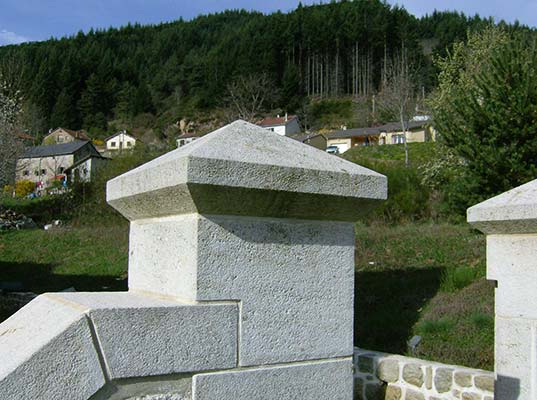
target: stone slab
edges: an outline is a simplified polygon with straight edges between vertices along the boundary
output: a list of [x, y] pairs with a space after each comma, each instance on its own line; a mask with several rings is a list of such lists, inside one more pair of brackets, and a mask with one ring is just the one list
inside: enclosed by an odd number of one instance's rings
[[205, 214], [243, 215], [286, 218], [354, 220], [369, 206], [387, 197], [387, 181], [385, 176], [286, 137], [281, 136], [244, 121], [236, 121], [195, 141], [187, 146], [177, 149], [109, 181], [107, 185], [107, 199], [110, 204], [130, 220], [197, 212]]
[[234, 368], [237, 364], [238, 305], [234, 303], [224, 304], [188, 304], [131, 293], [107, 293], [62, 293], [52, 295], [86, 309], [94, 326], [96, 334], [111, 379], [162, 375], [207, 370]]
[[490, 234], [523, 233], [537, 233], [537, 180], [534, 180], [476, 205], [468, 209], [467, 214], [467, 218], [468, 222], [478, 229], [485, 233]]
[[[132, 224], [129, 286], [131, 290], [157, 291], [161, 294], [180, 297], [195, 301], [217, 301], [227, 299], [239, 300], [241, 305], [239, 365], [246, 366], [338, 357], [352, 355], [353, 349], [354, 243], [354, 231], [351, 223], [244, 217], [207, 216], [191, 215], [139, 221]], [[193, 231], [197, 231], [197, 244], [184, 246]], [[166, 254], [166, 258], [160, 258], [160, 254]], [[196, 262], [182, 262], [188, 259]]]
[[537, 235], [488, 235], [487, 240], [487, 278], [498, 282], [495, 292], [495, 316], [537, 319], [537, 299], [535, 282], [537, 282]]
[[105, 384], [105, 380], [93, 340], [88, 320], [81, 309], [64, 302], [55, 300], [50, 295], [40, 295], [0, 325], [0, 398], [13, 400], [42, 399], [87, 399]]
[[295, 364], [287, 366], [276, 366], [235, 371], [213, 373], [194, 375], [193, 380], [193, 400], [308, 400], [312, 399], [321, 400], [352, 400], [353, 393], [352, 359], [343, 359], [342, 360], [324, 361]]
[[537, 321], [512, 318], [495, 317], [495, 370], [496, 378], [495, 399], [508, 399], [531, 400], [537, 398], [537, 355]]

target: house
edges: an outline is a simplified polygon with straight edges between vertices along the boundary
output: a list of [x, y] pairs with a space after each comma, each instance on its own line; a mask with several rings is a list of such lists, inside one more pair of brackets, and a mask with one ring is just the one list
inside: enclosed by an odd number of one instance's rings
[[[99, 163], [96, 159], [103, 160], [103, 158], [95, 148], [91, 142], [78, 140], [66, 143], [51, 145], [45, 145], [28, 148], [24, 154], [17, 160], [16, 175], [16, 181], [29, 180], [36, 183], [38, 187], [47, 188], [54, 180], [62, 180], [66, 178], [69, 169], [83, 160], [93, 159], [91, 162]], [[89, 172], [94, 171], [95, 167], [90, 167]], [[87, 179], [91, 178], [90, 174]]]
[[42, 144], [47, 145], [59, 144], [72, 142], [77, 140], [84, 141], [89, 141], [91, 140], [88, 136], [85, 131], [81, 130], [77, 131], [59, 127], [53, 131], [50, 131], [48, 135], [44, 137]]
[[291, 138], [300, 142], [306, 144], [324, 151], [326, 149], [327, 145], [327, 138], [322, 134], [306, 134], [308, 135], [296, 136], [291, 137]]
[[298, 119], [298, 117], [293, 115], [289, 116], [286, 113], [284, 117], [280, 117], [279, 115], [275, 118], [272, 117], [266, 118], [259, 122], [258, 125], [266, 129], [276, 133], [282, 136], [287, 136], [299, 133], [301, 130]]
[[92, 177], [94, 177], [97, 173], [105, 164], [109, 159], [101, 156], [99, 157], [94, 154], [89, 154], [77, 161], [71, 166], [66, 169], [65, 172], [68, 176], [68, 180], [72, 182], [90, 182]]
[[199, 138], [200, 136], [199, 134], [195, 133], [185, 133], [181, 135], [180, 135], [177, 140], [177, 147], [181, 147]]
[[125, 149], [130, 150], [134, 148], [136, 144], [137, 139], [130, 135], [124, 130], [123, 130], [105, 139], [106, 150], [111, 152], [125, 150]]
[[[362, 146], [392, 144], [399, 144], [404, 143], [404, 134], [401, 128], [401, 124], [397, 122], [390, 123], [375, 127], [348, 129], [344, 127], [340, 130], [326, 134], [327, 142], [327, 146], [337, 146], [341, 154], [354, 146]], [[407, 126], [407, 143], [434, 141], [436, 140], [436, 134], [430, 125], [429, 120], [411, 120]]]

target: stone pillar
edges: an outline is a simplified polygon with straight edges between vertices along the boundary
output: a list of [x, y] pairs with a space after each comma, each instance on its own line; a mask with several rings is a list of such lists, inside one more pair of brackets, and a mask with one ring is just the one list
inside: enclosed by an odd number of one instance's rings
[[510, 399], [537, 399], [537, 179], [526, 184], [472, 207], [468, 211], [468, 222], [487, 235], [487, 278], [497, 282], [495, 294], [495, 372], [496, 376], [495, 399], [499, 400]]
[[353, 222], [387, 194], [387, 182], [384, 176], [285, 137], [280, 136], [243, 121], [237, 121], [108, 182], [107, 192], [108, 202], [131, 221], [129, 271], [129, 292], [161, 296], [195, 304], [207, 302], [235, 302], [239, 304], [237, 369], [223, 372], [208, 372], [193, 376], [193, 399], [251, 399], [256, 398], [317, 399], [352, 399], [354, 240]]
[[238, 121], [107, 182], [108, 202], [131, 221], [129, 259], [129, 293], [62, 293], [41, 295], [0, 325], [0, 399], [20, 400], [33, 399], [113, 400], [122, 399], [219, 400], [273, 399], [278, 400], [352, 400], [354, 238], [353, 221], [386, 195], [386, 178], [372, 171], [243, 121]]

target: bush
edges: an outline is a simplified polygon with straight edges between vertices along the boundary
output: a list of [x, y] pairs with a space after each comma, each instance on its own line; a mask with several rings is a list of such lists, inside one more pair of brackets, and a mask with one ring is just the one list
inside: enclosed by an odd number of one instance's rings
[[431, 193], [428, 187], [422, 183], [420, 172], [418, 168], [414, 167], [405, 168], [403, 164], [389, 160], [360, 159], [359, 163], [360, 165], [373, 170], [384, 175], [388, 178], [388, 199], [379, 204], [369, 215], [365, 217], [365, 221], [383, 220], [384, 222], [395, 223], [420, 220], [429, 218], [431, 216], [430, 199]]
[[15, 185], [15, 193], [17, 197], [25, 197], [30, 194], [34, 192], [36, 186], [34, 182], [27, 180], [20, 180], [22, 181], [18, 181]]

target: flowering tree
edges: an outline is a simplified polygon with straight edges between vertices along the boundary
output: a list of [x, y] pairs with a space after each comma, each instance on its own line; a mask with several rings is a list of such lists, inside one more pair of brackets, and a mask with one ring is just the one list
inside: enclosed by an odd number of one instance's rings
[[0, 187], [13, 181], [15, 177], [16, 161], [22, 150], [23, 146], [17, 136], [18, 128], [18, 124], [21, 112], [21, 99], [18, 91], [13, 91], [9, 84], [8, 85], [0, 74]]

